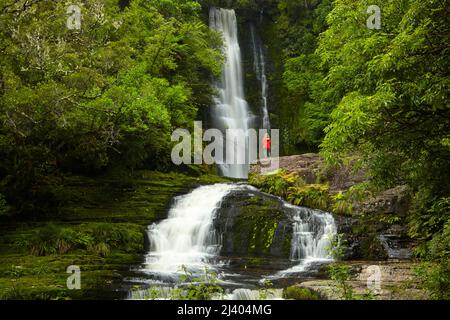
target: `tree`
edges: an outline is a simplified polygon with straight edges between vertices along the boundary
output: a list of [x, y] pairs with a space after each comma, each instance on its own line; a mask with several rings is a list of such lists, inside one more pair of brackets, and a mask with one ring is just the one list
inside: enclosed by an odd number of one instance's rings
[[208, 106], [211, 92], [208, 75], [220, 72], [220, 40], [199, 17], [200, 5], [195, 1], [132, 1], [119, 7], [116, 0], [88, 0], [80, 4], [81, 22], [79, 29], [66, 27], [68, 16], [65, 2], [10, 0], [0, 6], [0, 46], [2, 53], [0, 60], [0, 176], [7, 201], [19, 205], [19, 210], [32, 211], [43, 206], [37, 205], [25, 210], [25, 206], [32, 199], [52, 199], [50, 187], [57, 182], [52, 177], [69, 172], [93, 174], [114, 166], [134, 168], [145, 164], [154, 168], [165, 168], [170, 162], [170, 134], [174, 128], [190, 126], [197, 116], [198, 108]]

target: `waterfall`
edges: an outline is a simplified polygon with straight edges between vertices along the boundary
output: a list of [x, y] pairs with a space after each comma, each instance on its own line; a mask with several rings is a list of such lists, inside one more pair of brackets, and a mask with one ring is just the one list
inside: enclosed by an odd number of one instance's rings
[[262, 44], [261, 40], [257, 37], [254, 25], [251, 23], [250, 28], [254, 61], [254, 71], [259, 82], [260, 82], [261, 92], [261, 99], [262, 121], [262, 128], [269, 131], [271, 129], [270, 120], [268, 109], [268, 86], [266, 72], [266, 58]]
[[[169, 211], [168, 218], [156, 224], [151, 225], [148, 229], [148, 236], [150, 244], [150, 251], [147, 255], [143, 272], [169, 279], [179, 275], [183, 266], [191, 272], [203, 271], [205, 267], [213, 270], [217, 265], [216, 257], [220, 254], [221, 246], [221, 235], [217, 234], [213, 226], [217, 211], [221, 206], [223, 199], [232, 192], [245, 189], [257, 190], [250, 186], [230, 184], [216, 184], [208, 186], [202, 186], [185, 195], [174, 198], [174, 203]], [[313, 264], [332, 260], [328, 253], [331, 237], [336, 234], [336, 225], [331, 214], [317, 210], [294, 206], [283, 201], [286, 212], [292, 217], [293, 229], [290, 260], [299, 264], [283, 273], [300, 272], [304, 271]]]
[[212, 226], [215, 213], [222, 200], [231, 190], [236, 189], [236, 186], [224, 184], [217, 184], [212, 186], [203, 186], [198, 188], [186, 195], [175, 198], [174, 204], [170, 210], [167, 219], [149, 227], [148, 234], [150, 242], [150, 252], [146, 257], [144, 270], [148, 273], [170, 278], [182, 273], [181, 267], [186, 267], [190, 272], [201, 271], [206, 267], [212, 268], [210, 263], [220, 250], [220, 242]]
[[[221, 285], [232, 287], [233, 291], [228, 290], [223, 299], [258, 299], [260, 291], [254, 289], [254, 281], [251, 287], [245, 278], [246, 268], [236, 273], [228, 263], [221, 260], [222, 239], [223, 235], [216, 231], [214, 224], [219, 209], [226, 205], [225, 198], [235, 192], [249, 191], [254, 196], [258, 190], [250, 186], [239, 184], [217, 184], [198, 187], [189, 193], [175, 198], [168, 214], [168, 218], [148, 227], [148, 235], [150, 250], [146, 255], [144, 264], [138, 270], [147, 276], [146, 284], [148, 289], [130, 292], [129, 299], [141, 299], [156, 294], [157, 298], [165, 299], [170, 298], [172, 289], [184, 284], [179, 275], [185, 275], [185, 269], [197, 277], [204, 274], [205, 269], [212, 270], [219, 275], [219, 280]], [[328, 253], [331, 238], [336, 232], [335, 222], [331, 214], [316, 210], [293, 206], [279, 199], [282, 205], [283, 210], [286, 214], [285, 221], [291, 221], [293, 228], [290, 261], [296, 265], [289, 270], [280, 271], [267, 279], [278, 279], [297, 273], [314, 270], [316, 266], [332, 260]], [[277, 299], [281, 297], [281, 291], [277, 290], [269, 295], [268, 299]], [[264, 278], [259, 282], [264, 284]]]
[[[218, 94], [214, 99], [215, 103], [212, 112], [213, 123], [216, 127], [224, 132], [229, 129], [241, 129], [241, 132], [231, 130], [227, 132], [227, 142], [232, 145], [243, 138], [245, 144], [247, 139], [249, 126], [250, 115], [248, 105], [245, 99], [244, 91], [241, 52], [238, 39], [238, 31], [235, 11], [226, 9], [216, 8], [211, 8], [210, 13], [210, 28], [223, 34], [224, 46], [223, 52], [225, 57], [225, 62], [222, 69], [222, 76], [216, 83], [216, 87]], [[246, 179], [248, 176], [249, 167], [248, 162], [248, 145], [245, 149], [245, 158], [247, 163], [239, 164], [235, 159], [231, 159], [238, 151], [232, 150], [227, 146], [225, 154], [227, 163], [219, 164], [221, 172], [224, 176], [235, 178]]]
[[337, 228], [333, 217], [331, 214], [317, 210], [302, 207], [298, 207], [285, 203], [286, 207], [294, 210], [293, 235], [291, 243], [291, 252], [290, 256], [291, 260], [299, 263], [299, 264], [287, 270], [279, 272], [278, 275], [287, 275], [293, 273], [299, 273], [307, 271], [312, 266], [323, 263], [332, 261], [333, 260], [329, 252], [331, 248], [332, 238], [337, 234]]

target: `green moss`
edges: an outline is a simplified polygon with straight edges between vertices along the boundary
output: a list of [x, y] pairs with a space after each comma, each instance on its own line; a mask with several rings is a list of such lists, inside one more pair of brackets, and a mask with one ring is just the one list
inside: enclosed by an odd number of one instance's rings
[[[223, 182], [228, 180], [212, 175], [206, 175], [194, 177], [182, 174], [145, 171], [138, 171], [132, 176], [109, 175], [95, 178], [76, 176], [65, 177], [63, 189], [58, 190], [58, 195], [65, 205], [59, 209], [59, 214], [47, 217], [47, 221], [27, 222], [4, 220], [0, 227], [0, 299], [91, 299], [122, 298], [119, 293], [115, 293], [111, 288], [118, 284], [129, 271], [129, 267], [140, 263], [144, 249], [145, 226], [165, 217], [172, 197], [202, 184]], [[68, 290], [66, 285], [67, 277], [66, 268], [72, 265], [81, 267], [81, 290]]]
[[283, 256], [288, 257], [289, 257], [291, 253], [292, 243], [292, 233], [287, 233], [284, 238], [283, 245]]
[[296, 286], [290, 286], [292, 287], [285, 288], [283, 291], [283, 299], [304, 300], [320, 300], [322, 299], [320, 295], [316, 292], [310, 289]]
[[261, 198], [252, 198], [249, 202], [239, 216], [236, 217], [235, 226], [236, 230], [234, 240], [234, 248], [241, 248], [243, 245], [247, 247], [247, 253], [259, 255], [265, 255], [269, 253], [273, 242], [274, 236], [278, 226], [279, 221], [283, 218], [283, 213], [277, 209], [273, 208], [273, 204], [269, 201]]

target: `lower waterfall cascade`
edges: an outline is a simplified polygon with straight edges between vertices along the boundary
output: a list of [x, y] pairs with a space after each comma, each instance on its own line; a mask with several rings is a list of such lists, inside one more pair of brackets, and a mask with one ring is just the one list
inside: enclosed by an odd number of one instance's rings
[[[150, 246], [150, 250], [146, 256], [145, 262], [139, 271], [152, 277], [151, 283], [159, 284], [159, 289], [163, 295], [168, 295], [168, 285], [179, 283], [179, 277], [185, 270], [198, 275], [207, 268], [225, 276], [227, 268], [226, 257], [220, 257], [221, 243], [221, 235], [214, 230], [213, 223], [215, 216], [223, 201], [230, 193], [245, 189], [254, 191], [255, 188], [240, 184], [216, 184], [199, 187], [187, 194], [176, 198], [169, 212], [168, 218], [148, 228], [148, 235]], [[284, 202], [285, 207], [292, 216], [293, 231], [290, 256], [292, 268], [265, 277], [269, 279], [281, 278], [291, 274], [304, 272], [316, 263], [324, 263], [333, 261], [326, 250], [330, 245], [330, 237], [336, 233], [336, 227], [332, 215], [321, 211], [293, 206]], [[239, 291], [230, 292], [225, 298], [235, 299], [255, 297], [256, 293], [247, 288], [240, 288]], [[135, 292], [132, 298], [140, 298]], [[276, 295], [271, 298], [280, 297]]]

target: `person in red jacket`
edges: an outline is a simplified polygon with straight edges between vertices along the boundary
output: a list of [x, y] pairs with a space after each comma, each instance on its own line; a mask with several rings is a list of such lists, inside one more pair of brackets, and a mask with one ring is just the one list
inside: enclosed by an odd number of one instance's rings
[[263, 147], [265, 151], [265, 153], [269, 158], [271, 154], [271, 139], [268, 133], [267, 132], [264, 136], [263, 141]]

